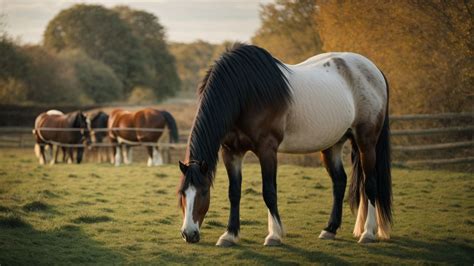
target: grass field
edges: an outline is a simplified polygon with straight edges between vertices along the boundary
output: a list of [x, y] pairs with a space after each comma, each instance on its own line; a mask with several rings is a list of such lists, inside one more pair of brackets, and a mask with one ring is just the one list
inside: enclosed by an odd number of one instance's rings
[[279, 167], [279, 202], [281, 217], [288, 233], [281, 247], [266, 247], [262, 245], [267, 232], [267, 212], [260, 192], [261, 182], [259, 165], [244, 164], [243, 196], [241, 206], [241, 241], [239, 247], [219, 248], [214, 246], [219, 236], [224, 232], [228, 216], [227, 179], [224, 169], [219, 165], [209, 212], [202, 229], [200, 244], [187, 244], [181, 239], [179, 230], [182, 221], [175, 194], [179, 175], [177, 166], [173, 165], [151, 168], [147, 168], [144, 162], [118, 168], [105, 164], [38, 166], [31, 150], [0, 149], [0, 265], [19, 264], [72, 264], [95, 263], [102, 264], [143, 263], [243, 264], [378, 263], [402, 264], [421, 263], [473, 264], [474, 260], [474, 175], [470, 173], [394, 169], [395, 224], [391, 241], [359, 246], [351, 234], [355, 218], [346, 205], [342, 226], [336, 241], [323, 241], [316, 238], [328, 219], [331, 201], [330, 179], [322, 168], [308, 168], [284, 165]]

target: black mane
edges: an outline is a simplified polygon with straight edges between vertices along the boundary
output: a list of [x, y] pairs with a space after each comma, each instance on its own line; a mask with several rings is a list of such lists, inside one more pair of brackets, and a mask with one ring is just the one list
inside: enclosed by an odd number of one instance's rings
[[282, 70], [289, 71], [281, 62], [273, 57], [265, 50], [256, 46], [237, 43], [225, 51], [221, 56], [208, 70], [199, 88], [199, 106], [190, 136], [188, 150], [189, 160], [205, 161], [209, 167], [209, 178], [213, 179], [218, 158], [218, 152], [222, 140], [226, 133], [230, 131], [239, 115], [242, 111], [250, 107], [261, 107], [278, 106], [282, 108], [286, 107], [291, 101], [291, 94], [287, 79]]

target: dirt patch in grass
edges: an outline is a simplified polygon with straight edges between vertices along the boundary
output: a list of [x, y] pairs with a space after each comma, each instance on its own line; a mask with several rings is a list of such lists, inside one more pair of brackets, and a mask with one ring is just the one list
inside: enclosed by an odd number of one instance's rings
[[9, 208], [5, 206], [0, 205], [0, 212], [10, 212], [13, 211]]

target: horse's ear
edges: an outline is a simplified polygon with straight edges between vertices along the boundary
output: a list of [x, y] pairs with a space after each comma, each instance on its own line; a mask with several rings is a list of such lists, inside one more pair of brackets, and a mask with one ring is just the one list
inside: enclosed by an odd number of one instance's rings
[[179, 165], [180, 169], [183, 174], [186, 174], [187, 171], [189, 166], [188, 166], [181, 161], [179, 161]]
[[204, 161], [202, 161], [200, 167], [200, 169], [201, 173], [205, 175], [206, 173], [207, 175], [208, 170], [208, 166], [206, 162]]

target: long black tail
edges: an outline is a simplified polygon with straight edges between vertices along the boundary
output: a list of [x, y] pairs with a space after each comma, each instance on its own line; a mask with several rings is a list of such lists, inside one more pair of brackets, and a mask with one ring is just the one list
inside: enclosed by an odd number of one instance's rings
[[[384, 75], [387, 92], [387, 108], [382, 129], [376, 144], [376, 163], [375, 170], [377, 186], [377, 194], [376, 203], [378, 211], [378, 215], [379, 223], [387, 229], [392, 223], [392, 200], [391, 163], [390, 133], [388, 109], [388, 97], [389, 85]], [[360, 159], [359, 149], [355, 140], [351, 138], [352, 146], [352, 150], [351, 157], [353, 166], [352, 173], [352, 178], [349, 193], [349, 202], [353, 212], [357, 211], [360, 203], [361, 195], [365, 190], [363, 186], [364, 184], [364, 179], [362, 165]]]
[[170, 137], [170, 143], [177, 143], [179, 140], [179, 135], [177, 126], [176, 122], [174, 118], [169, 112], [165, 111], [161, 111], [161, 113], [164, 117], [166, 121], [167, 125], [169, 129]]

